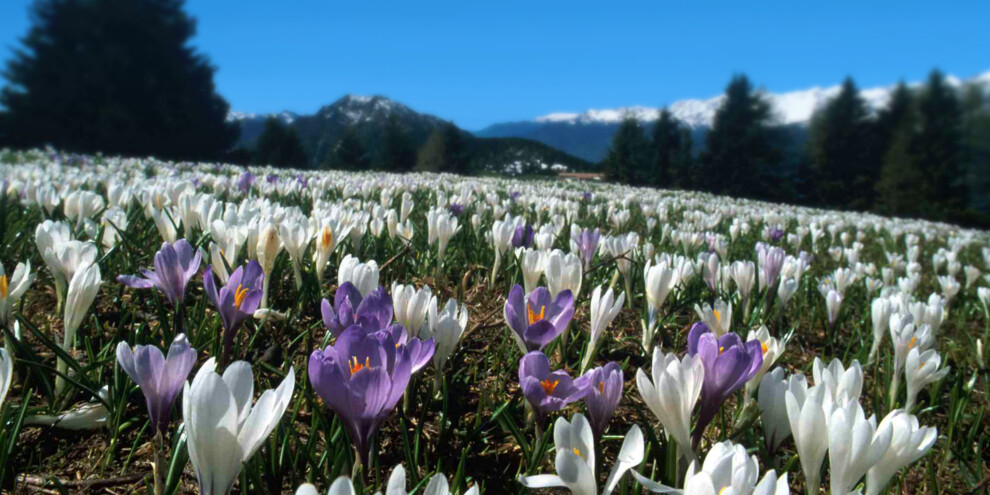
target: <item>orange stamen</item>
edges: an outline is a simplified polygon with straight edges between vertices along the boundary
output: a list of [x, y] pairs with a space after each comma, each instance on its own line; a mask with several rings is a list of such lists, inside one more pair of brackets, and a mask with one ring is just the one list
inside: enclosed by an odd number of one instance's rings
[[321, 244], [324, 249], [328, 249], [332, 245], [333, 237], [332, 231], [330, 230], [328, 226], [324, 226], [321, 238]]
[[603, 394], [604, 392], [604, 381], [601, 381], [599, 385], [599, 392]]
[[545, 312], [546, 306], [541, 306], [538, 314], [533, 311], [531, 306], [527, 305], [528, 316], [528, 320], [530, 325], [534, 324], [536, 322], [543, 320], [545, 316]]
[[769, 349], [767, 345], [765, 343], [761, 342], [762, 353], [765, 355], [768, 351]]
[[234, 306], [239, 309], [248, 292], [249, 288], [243, 286], [239, 284], [235, 291], [234, 298]]
[[9, 293], [9, 285], [8, 280], [5, 274], [0, 276], [0, 297], [7, 298]]
[[910, 340], [909, 341], [907, 348], [909, 350], [913, 348], [916, 342], [916, 337], [912, 336]]
[[366, 358], [363, 364], [359, 362], [357, 357], [355, 355], [349, 363], [348, 361], [350, 374], [352, 375], [365, 368], [370, 368], [370, 357]]
[[555, 390], [559, 383], [559, 380], [555, 380], [552, 382], [548, 379], [546, 379], [541, 382], [541, 385], [547, 395], [552, 394]]
[[579, 457], [583, 459], [584, 457], [580, 449], [576, 447], [572, 449], [573, 453], [577, 455]]
[[717, 310], [713, 310], [713, 314], [716, 320], [716, 321], [720, 321], [720, 312]]

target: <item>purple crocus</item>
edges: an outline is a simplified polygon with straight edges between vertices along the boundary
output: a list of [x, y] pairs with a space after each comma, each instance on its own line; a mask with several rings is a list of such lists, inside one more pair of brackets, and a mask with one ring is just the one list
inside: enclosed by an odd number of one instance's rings
[[212, 271], [212, 265], [208, 266], [203, 275], [204, 289], [219, 314], [224, 328], [223, 339], [223, 352], [221, 362], [227, 362], [236, 332], [244, 321], [252, 316], [260, 304], [263, 293], [264, 272], [259, 263], [252, 259], [247, 265], [238, 267], [229, 277], [226, 285], [217, 290]]
[[509, 193], [510, 200], [514, 201], [520, 197], [521, 196], [521, 192], [517, 191], [513, 191]]
[[386, 336], [389, 337], [394, 344], [406, 346], [412, 363], [412, 373], [415, 374], [427, 365], [433, 357], [435, 350], [435, 342], [432, 337], [424, 341], [416, 337], [409, 338], [407, 331], [401, 324], [395, 323], [386, 328], [374, 333], [384, 344]]
[[523, 288], [517, 284], [511, 289], [504, 307], [504, 317], [513, 332], [515, 340], [523, 352], [541, 350], [566, 329], [574, 313], [574, 299], [570, 290], [564, 290], [558, 293], [556, 299], [552, 299], [549, 290], [544, 287], [538, 287], [525, 298]]
[[533, 227], [527, 224], [525, 225], [517, 225], [514, 231], [511, 241], [514, 248], [526, 247], [527, 248], [532, 247], [535, 233]]
[[350, 282], [345, 282], [336, 289], [333, 306], [327, 299], [322, 299], [321, 308], [322, 318], [325, 326], [335, 336], [339, 336], [344, 330], [353, 325], [359, 325], [368, 332], [374, 332], [388, 327], [392, 320], [393, 314], [393, 304], [391, 298], [382, 286], [363, 297], [358, 289]]
[[237, 182], [237, 186], [244, 194], [248, 194], [252, 186], [256, 179], [256, 176], [249, 171], [246, 171], [242, 173]]
[[744, 343], [738, 335], [728, 332], [718, 339], [702, 321], [693, 325], [688, 336], [688, 355], [692, 356], [699, 355], [705, 370], [700, 400], [701, 405], [699, 417], [693, 436], [693, 447], [696, 449], [706, 428], [723, 402], [735, 392], [743, 387], [761, 368], [763, 360], [762, 345], [758, 338]]
[[601, 437], [619, 403], [622, 396], [624, 377], [621, 367], [616, 362], [609, 362], [605, 366], [592, 369], [584, 375], [588, 379], [589, 387], [589, 392], [584, 398], [587, 408], [588, 418], [596, 438]]
[[275, 174], [268, 174], [266, 177], [266, 181], [270, 184], [274, 184], [278, 183], [279, 179], [279, 176]]
[[449, 212], [455, 216], [459, 216], [463, 213], [464, 209], [464, 205], [457, 203], [451, 203], [448, 207]]
[[409, 351], [406, 346], [394, 342], [389, 334], [381, 337], [367, 333], [359, 327], [351, 327], [344, 331], [333, 345], [313, 352], [310, 357], [308, 368], [309, 378], [314, 389], [323, 399], [326, 405], [341, 418], [361, 462], [367, 462], [371, 440], [381, 423], [393, 410], [403, 395], [410, 379], [412, 367]]
[[769, 236], [772, 242], [778, 242], [784, 237], [785, 233], [784, 231], [778, 228], [772, 228], [769, 233]]
[[589, 202], [591, 201], [593, 197], [592, 192], [588, 191], [587, 191], [583, 193], [582, 197], [585, 202]]
[[133, 349], [125, 342], [119, 342], [116, 351], [117, 361], [126, 374], [138, 385], [144, 395], [150, 419], [153, 427], [164, 433], [169, 423], [171, 408], [196, 360], [197, 352], [190, 344], [184, 334], [179, 334], [169, 348], [167, 357], [156, 347], [148, 345], [137, 345]]
[[773, 247], [763, 244], [759, 244], [757, 248], [758, 252], [758, 261], [764, 273], [766, 287], [773, 289], [779, 276], [786, 258], [786, 252], [781, 247]]
[[157, 288], [163, 292], [167, 298], [177, 310], [181, 308], [187, 283], [198, 271], [202, 256], [200, 252], [196, 250], [184, 239], [179, 239], [174, 244], [164, 243], [154, 257], [154, 271], [147, 269], [140, 270], [143, 277], [131, 275], [121, 275], [117, 277], [118, 282], [132, 288]]
[[525, 355], [520, 359], [519, 370], [519, 379], [524, 396], [533, 407], [537, 414], [538, 421], [542, 424], [547, 415], [560, 410], [570, 403], [580, 400], [586, 396], [590, 390], [589, 380], [586, 375], [573, 380], [564, 370], [551, 371], [549, 359], [542, 351], [534, 351]]
[[598, 247], [601, 235], [601, 231], [597, 228], [593, 230], [586, 228], [581, 231], [577, 239], [577, 243], [580, 254], [584, 264], [584, 269], [587, 273], [591, 266], [591, 262]]

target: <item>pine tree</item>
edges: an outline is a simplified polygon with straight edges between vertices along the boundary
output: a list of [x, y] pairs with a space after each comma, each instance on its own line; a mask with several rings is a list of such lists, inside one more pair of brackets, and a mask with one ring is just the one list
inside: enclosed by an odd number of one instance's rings
[[767, 129], [771, 121], [770, 107], [767, 101], [754, 91], [747, 77], [743, 75], [736, 75], [730, 82], [726, 90], [726, 97], [715, 115], [713, 125], [707, 135], [707, 146], [701, 157], [703, 167], [701, 181], [709, 191], [741, 197], [760, 197], [766, 187], [770, 169], [780, 159], [770, 145]]
[[874, 208], [885, 215], [918, 216], [927, 207], [926, 202], [925, 182], [916, 158], [916, 141], [917, 114], [911, 92], [902, 82], [893, 92], [888, 106], [878, 115], [877, 127], [880, 138], [886, 146], [882, 162], [881, 174], [876, 186], [877, 197]]
[[653, 183], [659, 187], [670, 187], [672, 183], [672, 172], [682, 157], [681, 140], [682, 133], [679, 125], [667, 108], [663, 108], [658, 119], [653, 127], [652, 144], [654, 171]]
[[918, 98], [918, 119], [919, 131], [916, 136], [917, 143], [915, 147], [918, 163], [928, 184], [926, 188], [930, 205], [935, 210], [924, 212], [924, 216], [931, 218], [945, 218], [959, 213], [964, 208], [966, 195], [965, 180], [961, 163], [961, 130], [962, 114], [954, 90], [946, 84], [944, 76], [936, 70], [931, 73], [927, 83]]
[[963, 136], [962, 149], [962, 160], [968, 187], [968, 209], [979, 215], [987, 215], [990, 211], [990, 99], [983, 85], [973, 83], [967, 85], [963, 92], [961, 103], [963, 115], [962, 132]]
[[367, 170], [369, 163], [367, 152], [360, 140], [353, 126], [348, 126], [344, 131], [340, 138], [333, 148], [327, 161], [330, 167], [345, 170]]
[[394, 171], [409, 171], [416, 163], [416, 152], [409, 138], [395, 114], [390, 114], [382, 134], [382, 144], [376, 159], [376, 168]]
[[440, 172], [444, 166], [444, 138], [442, 130], [437, 127], [430, 135], [417, 154], [417, 160], [415, 170], [425, 172]]
[[443, 145], [443, 162], [442, 171], [452, 173], [463, 174], [467, 172], [467, 163], [464, 146], [464, 140], [460, 129], [456, 127], [453, 123], [447, 123], [442, 127]]
[[31, 27], [3, 73], [9, 84], [0, 92], [0, 107], [6, 107], [0, 145], [31, 147], [49, 144], [64, 150], [179, 159], [220, 159], [237, 139], [239, 127], [226, 121], [228, 103], [215, 92], [213, 77], [215, 70], [207, 58], [188, 46], [195, 33], [195, 21], [184, 12], [182, 0], [37, 0], [31, 7]]
[[276, 166], [305, 168], [308, 164], [307, 157], [295, 128], [285, 124], [274, 117], [269, 117], [265, 122], [265, 126], [257, 141], [256, 160], [259, 164]]
[[696, 177], [698, 170], [694, 155], [694, 140], [691, 129], [686, 126], [681, 126], [680, 131], [679, 142], [680, 146], [678, 150], [676, 165], [673, 176], [673, 183], [678, 187], [683, 189], [696, 188]]
[[628, 115], [623, 121], [615, 135], [607, 155], [604, 160], [606, 167], [608, 179], [624, 183], [632, 183], [639, 180], [646, 175], [649, 162], [649, 144], [638, 120]]
[[839, 93], [814, 115], [810, 129], [809, 148], [811, 170], [814, 175], [814, 194], [818, 202], [826, 206], [867, 210], [871, 205], [872, 192], [879, 173], [880, 163], [873, 163], [874, 157], [871, 151], [873, 145], [872, 126], [866, 105], [851, 78], [846, 78]]

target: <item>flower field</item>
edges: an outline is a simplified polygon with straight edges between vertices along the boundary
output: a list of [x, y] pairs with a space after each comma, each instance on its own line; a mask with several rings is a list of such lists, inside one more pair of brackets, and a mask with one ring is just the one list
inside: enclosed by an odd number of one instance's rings
[[990, 234], [944, 224], [773, 204], [704, 194], [602, 184], [425, 174], [343, 173], [82, 156], [42, 151], [0, 152], [0, 325], [4, 333], [0, 367], [0, 484], [12, 493], [386, 493], [575, 493], [787, 494], [985, 493], [990, 487], [986, 346], [990, 329]]

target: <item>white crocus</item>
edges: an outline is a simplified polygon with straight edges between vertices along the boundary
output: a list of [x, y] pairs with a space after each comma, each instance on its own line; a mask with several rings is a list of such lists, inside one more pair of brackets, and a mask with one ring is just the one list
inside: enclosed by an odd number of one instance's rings
[[257, 260], [262, 268], [265, 275], [263, 281], [263, 293], [260, 307], [267, 308], [267, 303], [271, 278], [277, 256], [283, 250], [283, 244], [279, 234], [279, 230], [273, 223], [267, 223], [259, 226], [258, 236], [255, 248]]
[[797, 280], [793, 278], [782, 277], [777, 292], [780, 301], [781, 307], [786, 307], [789, 302], [797, 291], [799, 284]]
[[639, 482], [648, 490], [659, 493], [680, 493], [684, 495], [784, 495], [788, 494], [787, 475], [779, 478], [774, 470], [769, 470], [759, 483], [759, 464], [756, 457], [748, 455], [744, 446], [725, 441], [712, 446], [698, 470], [697, 462], [692, 462], [687, 471], [683, 490], [677, 490], [649, 480], [637, 473], [633, 473]]
[[495, 260], [492, 269], [492, 279], [494, 279], [501, 265], [501, 260], [506, 251], [512, 247], [512, 239], [515, 227], [515, 223], [508, 217], [504, 220], [495, 220], [492, 225], [491, 240], [495, 253]]
[[565, 290], [570, 290], [572, 294], [576, 299], [581, 290], [583, 273], [582, 264], [580, 257], [573, 253], [566, 254], [559, 250], [554, 250], [546, 257], [546, 269], [545, 274], [547, 282], [547, 287], [551, 294], [551, 298], [556, 298], [557, 294]]
[[889, 322], [893, 309], [889, 299], [881, 297], [873, 300], [871, 307], [871, 312], [873, 336], [873, 342], [869, 354], [868, 363], [874, 363], [882, 341], [889, 328]]
[[[573, 495], [597, 495], [598, 491], [595, 473], [595, 450], [593, 433], [590, 425], [581, 413], [576, 413], [570, 422], [563, 418], [558, 418], [554, 426], [555, 463], [557, 475], [518, 476], [519, 481], [525, 488], [539, 488], [562, 487], [567, 488]], [[616, 462], [607, 479], [602, 494], [607, 495], [612, 492], [624, 473], [642, 462], [644, 455], [644, 444], [642, 431], [634, 424], [625, 437]]]
[[913, 348], [917, 348], [922, 351], [929, 349], [933, 343], [933, 338], [930, 326], [926, 325], [916, 325], [913, 318], [907, 314], [894, 313], [889, 320], [889, 330], [895, 354], [895, 379], [898, 379], [904, 368], [908, 352]]
[[520, 263], [522, 268], [524, 287], [525, 292], [528, 294], [535, 290], [543, 273], [545, 266], [545, 259], [546, 253], [541, 250], [527, 248], [518, 251]]
[[826, 367], [820, 358], [816, 356], [813, 362], [813, 375], [816, 385], [826, 387], [828, 391], [824, 398], [824, 406], [827, 413], [837, 406], [843, 406], [849, 403], [858, 402], [862, 392], [864, 380], [862, 368], [858, 360], [853, 360], [849, 367], [845, 367], [838, 358], [834, 359]]
[[879, 461], [890, 445], [892, 430], [890, 424], [884, 424], [882, 428], [877, 428], [876, 418], [872, 415], [868, 420], [859, 402], [850, 402], [844, 406], [836, 408], [831, 414], [828, 429], [828, 447], [830, 470], [830, 491], [834, 494], [848, 494], [871, 467]]
[[756, 276], [756, 267], [754, 262], [750, 261], [736, 261], [731, 264], [730, 274], [735, 283], [741, 299], [744, 303], [749, 300], [753, 288], [754, 288]]
[[841, 293], [835, 290], [829, 290], [826, 295], [825, 298], [827, 312], [829, 325], [833, 326], [837, 320], [843, 299]]
[[788, 388], [788, 381], [785, 377], [784, 369], [776, 368], [762, 377], [758, 391], [757, 399], [761, 414], [767, 451], [772, 453], [776, 451], [784, 440], [791, 435], [790, 426], [788, 419], [785, 399]]
[[[69, 284], [64, 309], [63, 321], [64, 327], [63, 341], [61, 347], [66, 353], [70, 353], [74, 344], [76, 333], [97, 295], [102, 278], [99, 266], [95, 264], [91, 264], [75, 272]], [[66, 384], [63, 375], [68, 371], [68, 364], [58, 357], [56, 369], [59, 373], [56, 379], [56, 395], [60, 394]]]
[[879, 428], [884, 428], [885, 424], [889, 424], [892, 431], [890, 445], [879, 460], [868, 471], [866, 475], [866, 495], [879, 495], [897, 472], [915, 462], [929, 452], [937, 439], [937, 429], [933, 427], [920, 427], [917, 417], [899, 409], [890, 412], [881, 422]]
[[315, 248], [313, 254], [313, 261], [318, 281], [322, 284], [324, 273], [331, 254], [335, 251], [340, 242], [349, 235], [350, 225], [336, 220], [327, 220], [322, 222], [316, 233], [316, 239]]
[[935, 349], [929, 349], [922, 352], [916, 347], [909, 350], [905, 362], [905, 373], [907, 389], [907, 396], [904, 410], [910, 412], [914, 406], [919, 392], [928, 385], [940, 380], [948, 374], [951, 368], [947, 367], [940, 370], [942, 358]]
[[804, 375], [797, 374], [790, 377], [785, 395], [785, 402], [788, 419], [806, 481], [805, 494], [818, 494], [821, 477], [821, 466], [828, 449], [828, 436], [822, 433], [827, 432], [826, 412], [823, 407], [825, 395], [827, 391], [824, 385], [808, 388]]
[[[353, 484], [349, 478], [345, 476], [340, 476], [332, 483], [326, 495], [357, 495], [353, 485]], [[294, 495], [319, 495], [319, 493], [314, 485], [307, 483], [298, 487]]]
[[[387, 483], [385, 495], [408, 495], [406, 488], [406, 474], [404, 468], [399, 464], [394, 467]], [[441, 474], [436, 474], [428, 481], [422, 495], [452, 495], [449, 485], [445, 476]], [[463, 495], [480, 495], [479, 487], [475, 486], [463, 493]]]
[[103, 386], [98, 392], [99, 401], [95, 398], [89, 402], [79, 404], [68, 411], [58, 415], [38, 415], [25, 417], [23, 425], [38, 425], [49, 426], [72, 431], [91, 430], [102, 428], [107, 424], [108, 410], [105, 404], [109, 399], [109, 393], [108, 386]]
[[588, 368], [596, 352], [598, 344], [605, 331], [618, 315], [621, 310], [626, 297], [625, 291], [615, 299], [612, 288], [607, 289], [602, 295], [602, 286], [597, 286], [593, 292], [590, 303], [590, 335], [581, 368], [583, 374]]
[[435, 368], [434, 394], [438, 393], [442, 378], [444, 366], [456, 347], [467, 326], [468, 320], [468, 311], [465, 305], [461, 304], [459, 308], [456, 300], [452, 298], [448, 300], [442, 311], [438, 312], [436, 298], [432, 296], [428, 310], [428, 324], [423, 327], [423, 332], [420, 336], [423, 340], [433, 338], [435, 343], [435, 351], [433, 355], [433, 361]]
[[356, 257], [350, 255], [346, 255], [339, 265], [337, 279], [338, 286], [346, 282], [350, 282], [356, 287], [363, 297], [379, 287], [380, 272], [377, 262], [372, 260], [363, 263]]
[[4, 349], [0, 348], [0, 409], [5, 401], [6, 396], [13, 379], [13, 359], [9, 353]]
[[733, 309], [732, 304], [719, 299], [717, 299], [713, 307], [706, 303], [702, 306], [696, 304], [694, 308], [698, 318], [704, 322], [706, 326], [714, 332], [718, 338], [731, 331], [732, 313]]
[[761, 344], [763, 359], [761, 367], [755, 375], [747, 382], [745, 387], [747, 400], [752, 400], [764, 374], [773, 366], [783, 353], [786, 347], [786, 342], [771, 336], [766, 326], [762, 326], [756, 330], [750, 330], [747, 336], [747, 341], [758, 340]]
[[280, 225], [279, 235], [285, 250], [289, 255], [292, 264], [294, 279], [297, 290], [301, 289], [303, 280], [302, 277], [302, 263], [305, 252], [312, 238], [312, 234], [309, 228], [308, 221], [303, 217], [295, 217], [297, 218], [284, 220]]
[[698, 356], [685, 356], [679, 360], [674, 353], [664, 354], [659, 347], [654, 347], [652, 362], [652, 381], [641, 368], [637, 370], [636, 383], [641, 396], [648, 407], [659, 420], [667, 436], [674, 439], [684, 456], [691, 461], [696, 459], [691, 442], [691, 416], [700, 395], [704, 377], [704, 365]]
[[435, 306], [436, 300], [429, 286], [425, 285], [417, 291], [412, 285], [404, 285], [393, 282], [391, 293], [393, 304], [395, 320], [407, 330], [410, 336], [419, 336], [426, 322], [431, 303]]
[[27, 263], [22, 262], [17, 264], [12, 274], [9, 278], [4, 269], [2, 264], [0, 264], [0, 329], [7, 328], [10, 324], [13, 308], [23, 296], [35, 279], [36, 274], [31, 273], [31, 268], [29, 260]]
[[190, 459], [196, 473], [201, 493], [205, 495], [224, 495], [230, 492], [245, 462], [259, 449], [277, 425], [289, 404], [295, 384], [294, 371], [291, 367], [286, 377], [276, 389], [264, 391], [252, 408], [254, 380], [250, 364], [243, 361], [233, 362], [221, 375], [215, 372], [215, 360], [211, 358], [198, 371], [191, 384], [184, 384], [182, 409], [184, 427]]
[[670, 266], [667, 260], [663, 260], [654, 266], [651, 261], [647, 261], [644, 271], [645, 291], [647, 299], [649, 319], [644, 330], [642, 345], [644, 349], [648, 349], [652, 346], [659, 320], [660, 311], [667, 298], [678, 282], [676, 271]]

